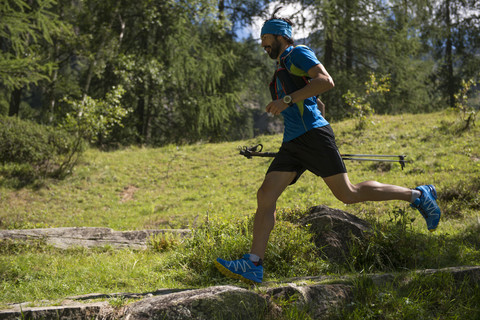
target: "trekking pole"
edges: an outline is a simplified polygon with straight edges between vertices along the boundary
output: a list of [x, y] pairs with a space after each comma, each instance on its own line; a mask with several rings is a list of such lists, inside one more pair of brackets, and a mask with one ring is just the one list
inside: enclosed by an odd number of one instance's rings
[[[405, 160], [406, 155], [379, 155], [357, 154], [341, 154], [342, 160], [361, 161], [365, 161], [388, 162], [399, 162], [403, 171], [405, 163], [411, 161]], [[258, 144], [249, 148], [245, 146], [240, 148], [240, 154], [250, 159], [253, 157], [275, 157], [277, 153], [269, 152], [262, 152], [263, 148], [263, 144]], [[396, 159], [387, 159], [389, 158], [398, 158]]]

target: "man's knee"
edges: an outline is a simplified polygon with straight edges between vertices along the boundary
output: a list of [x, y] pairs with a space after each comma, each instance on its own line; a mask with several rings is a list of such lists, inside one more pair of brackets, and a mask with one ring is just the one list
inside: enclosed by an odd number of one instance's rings
[[257, 192], [257, 201], [259, 206], [268, 206], [275, 205], [276, 202], [285, 189], [291, 182], [294, 178], [297, 172], [271, 172], [266, 175], [266, 177], [261, 186]]
[[350, 187], [339, 190], [333, 192], [334, 195], [337, 199], [345, 204], [351, 204], [359, 202], [357, 197], [358, 191], [355, 186], [350, 186]]
[[272, 198], [272, 192], [267, 186], [263, 185], [258, 189], [257, 194], [257, 201], [259, 202], [263, 202], [268, 200]]
[[347, 174], [339, 174], [326, 178], [324, 180], [332, 192], [335, 197], [340, 201], [346, 204], [350, 204], [359, 202], [359, 188], [357, 185], [353, 185], [348, 178]]
[[258, 189], [257, 194], [257, 202], [258, 206], [270, 206], [275, 205], [279, 195], [278, 195], [276, 190], [272, 188], [271, 188], [264, 184]]

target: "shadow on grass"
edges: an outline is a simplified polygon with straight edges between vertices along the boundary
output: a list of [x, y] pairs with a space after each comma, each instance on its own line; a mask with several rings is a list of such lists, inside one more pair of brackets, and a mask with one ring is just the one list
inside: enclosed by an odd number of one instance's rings
[[438, 234], [434, 232], [426, 234], [418, 232], [401, 221], [394, 223], [376, 224], [371, 235], [367, 236], [366, 241], [356, 241], [351, 244], [347, 259], [347, 264], [339, 267], [345, 271], [362, 272], [384, 272], [410, 270], [425, 269], [431, 268], [436, 269], [455, 266], [470, 265], [478, 265], [480, 261], [480, 224], [476, 223], [466, 226], [464, 230], [451, 234]]

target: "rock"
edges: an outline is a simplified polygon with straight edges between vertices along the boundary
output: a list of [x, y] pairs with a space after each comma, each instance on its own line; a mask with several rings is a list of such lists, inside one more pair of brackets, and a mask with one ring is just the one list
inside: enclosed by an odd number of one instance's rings
[[0, 312], [0, 320], [34, 319], [47, 319], [70, 320], [99, 319], [98, 316], [101, 312], [103, 310], [108, 307], [108, 302], [95, 302], [97, 303], [85, 304], [79, 304], [64, 306], [35, 307], [29, 308], [23, 308], [16, 310], [5, 310]]
[[389, 273], [391, 274], [372, 274], [368, 275], [369, 277], [372, 281], [375, 286], [380, 287], [385, 287], [390, 285], [393, 284], [396, 279], [396, 276], [397, 275]]
[[[62, 306], [42, 307], [26, 307], [30, 302], [11, 306], [12, 310], [0, 310], [0, 320], [27, 319], [58, 319], [67, 320], [85, 319], [108, 320], [118, 319], [129, 320], [163, 319], [167, 320], [200, 319], [271, 319], [282, 318], [280, 307], [285, 306], [285, 302], [295, 303], [301, 310], [306, 310], [312, 319], [328, 319], [329, 312], [353, 301], [354, 296], [354, 282], [357, 275], [345, 276], [340, 279], [326, 276], [318, 277], [318, 281], [341, 281], [341, 283], [282, 284], [280, 287], [266, 288], [265, 294], [260, 295], [254, 291], [232, 286], [217, 286], [208, 288], [175, 292], [180, 289], [161, 289], [146, 293], [95, 294], [69, 297]], [[440, 269], [419, 270], [414, 272], [426, 274], [443, 273], [451, 273], [457, 284], [461, 286], [464, 281], [480, 284], [480, 266], [465, 266]], [[401, 279], [403, 285], [415, 279], [409, 274], [403, 274], [392, 273], [365, 275], [360, 276], [371, 278], [375, 285], [384, 286], [398, 285], [397, 280]], [[144, 299], [116, 308], [112, 307], [108, 302], [78, 303], [77, 300], [96, 299], [107, 296], [112, 297], [139, 298]]]
[[260, 315], [266, 315], [269, 311], [269, 302], [258, 294], [252, 291], [232, 286], [217, 286], [213, 287], [170, 294], [165, 296], [160, 296], [149, 298], [130, 304], [126, 309], [122, 319], [127, 320], [140, 320], [173, 319], [177, 320], [188, 319], [249, 319], [256, 318]]
[[126, 293], [122, 292], [118, 293], [111, 293], [107, 294], [103, 293], [93, 293], [81, 295], [71, 296], [67, 297], [66, 299], [77, 301], [97, 299], [117, 298], [130, 299], [138, 299], [143, 298], [147, 296], [150, 297], [160, 295], [165, 295], [173, 293], [191, 290], [192, 289], [159, 289], [154, 291], [142, 293]]
[[275, 288], [267, 290], [267, 295], [271, 296], [272, 299], [275, 303], [279, 299], [286, 301], [291, 301], [297, 304], [300, 308], [304, 308], [308, 310], [313, 319], [328, 319], [328, 310], [349, 302], [352, 298], [352, 286], [344, 284], [322, 284], [298, 286], [294, 284], [290, 284], [289, 286]]
[[444, 273], [450, 273], [457, 284], [461, 284], [465, 281], [478, 284], [480, 285], [480, 266], [461, 266], [459, 267], [452, 267], [440, 269], [429, 269], [416, 271], [417, 273], [432, 274], [441, 272]]
[[150, 230], [128, 231], [115, 231], [109, 228], [71, 227], [73, 228], [66, 227], [64, 228], [45, 228], [31, 229], [9, 230], [0, 230], [0, 239], [28, 240], [37, 239], [43, 239], [48, 244], [61, 249], [66, 249], [71, 247], [80, 246], [88, 248], [109, 245], [118, 248], [145, 249], [149, 240], [153, 235], [164, 234], [168, 233], [183, 236], [190, 234], [190, 230], [186, 229], [168, 229]]
[[310, 225], [310, 229], [314, 234], [314, 240], [316, 245], [330, 261], [341, 263], [345, 263], [345, 257], [348, 253], [349, 247], [353, 240], [360, 241], [364, 240], [366, 234], [371, 230], [371, 226], [365, 221], [353, 215], [338, 209], [333, 209], [326, 206], [317, 206], [311, 208], [308, 214], [301, 218], [299, 221], [302, 225]]

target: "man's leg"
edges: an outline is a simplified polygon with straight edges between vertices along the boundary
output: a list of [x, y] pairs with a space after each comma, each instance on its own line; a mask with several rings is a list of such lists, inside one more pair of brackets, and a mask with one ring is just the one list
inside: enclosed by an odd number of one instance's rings
[[220, 272], [229, 277], [241, 280], [250, 284], [261, 283], [263, 279], [263, 268], [261, 259], [263, 259], [270, 234], [275, 224], [275, 218], [276, 202], [278, 198], [285, 189], [293, 180], [296, 176], [297, 172], [286, 172], [272, 171], [267, 174], [263, 183], [257, 193], [257, 198], [258, 206], [254, 221], [253, 240], [250, 254], [245, 254], [242, 259], [230, 261], [219, 258], [215, 261], [215, 265]]
[[403, 200], [410, 202], [412, 197], [412, 190], [408, 188], [392, 185], [384, 184], [374, 181], [367, 181], [354, 185], [350, 181], [346, 173], [337, 174], [323, 179], [337, 199], [347, 204], [369, 201]]
[[253, 232], [253, 237], [251, 249], [251, 253], [254, 254], [263, 259], [270, 234], [274, 226], [275, 222], [276, 202], [279, 197], [286, 188], [293, 180], [296, 176], [297, 172], [284, 172], [274, 171], [267, 174], [262, 185], [257, 193], [257, 209], [254, 221]]
[[392, 185], [384, 184], [374, 181], [367, 181], [354, 185], [350, 182], [347, 174], [343, 173], [324, 178], [324, 180], [335, 196], [341, 201], [347, 204], [368, 201], [402, 200], [411, 202], [411, 207], [418, 209], [426, 221], [428, 230], [433, 231], [437, 228], [441, 215], [441, 211], [436, 202], [437, 194], [434, 185], [425, 185], [417, 187], [413, 190], [403, 187]]

